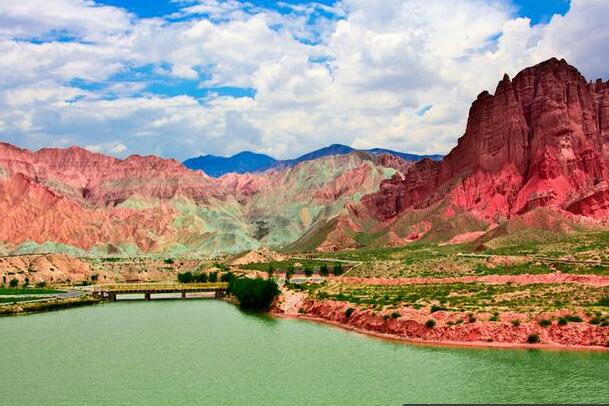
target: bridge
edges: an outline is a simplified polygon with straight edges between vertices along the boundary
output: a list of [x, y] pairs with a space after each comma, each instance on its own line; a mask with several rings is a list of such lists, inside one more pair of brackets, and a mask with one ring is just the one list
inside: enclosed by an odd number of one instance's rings
[[207, 292], [214, 293], [216, 298], [224, 296], [228, 287], [228, 283], [222, 282], [217, 282], [213, 283], [133, 283], [111, 284], [98, 285], [94, 286], [92, 292], [93, 296], [103, 299], [107, 299], [115, 302], [118, 294], [143, 294], [145, 300], [151, 300], [151, 294], [172, 293], [181, 293], [181, 298], [187, 298], [187, 293], [201, 293]]

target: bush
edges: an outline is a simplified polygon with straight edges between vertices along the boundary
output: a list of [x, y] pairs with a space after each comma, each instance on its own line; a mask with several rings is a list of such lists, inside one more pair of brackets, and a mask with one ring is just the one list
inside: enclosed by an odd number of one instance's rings
[[268, 268], [267, 269], [267, 273], [269, 278], [271, 278], [272, 277], [274, 273], [274, 269], [272, 265], [273, 264], [269, 264]]
[[322, 264], [319, 268], [319, 274], [322, 276], [328, 276], [329, 274], [328, 266], [326, 264]]
[[174, 264], [174, 259], [170, 258], [166, 258], [168, 259], [164, 259], [164, 263], [167, 264]]
[[391, 318], [396, 319], [401, 317], [401, 316], [398, 312], [394, 312], [391, 314]]
[[537, 323], [542, 327], [547, 327], [551, 326], [552, 322], [551, 321], [547, 319], [542, 319], [544, 320], [541, 320]]
[[558, 325], [559, 325], [563, 326], [568, 324], [569, 320], [565, 317], [560, 317], [558, 320]]
[[430, 311], [432, 313], [439, 311], [446, 310], [446, 309], [440, 306], [436, 305], [432, 305]]
[[530, 334], [527, 339], [527, 342], [530, 344], [535, 344], [540, 342], [541, 340], [539, 335], [537, 334]]
[[12, 288], [17, 288], [19, 282], [18, 281], [16, 278], [14, 278], [9, 281], [9, 287]]
[[355, 310], [355, 309], [350, 307], [345, 310], [345, 315], [347, 319], [351, 317], [351, 316]]
[[276, 283], [273, 279], [266, 279], [258, 278], [254, 279], [248, 278], [233, 278], [229, 283], [228, 291], [239, 300], [239, 304], [242, 309], [257, 311], [265, 311], [269, 309], [273, 301], [280, 291]]
[[26, 277], [24, 281], [22, 286], [25, 288], [29, 287], [29, 278]]
[[208, 277], [208, 281], [211, 283], [214, 283], [218, 281], [218, 272], [211, 272]]
[[468, 315], [468, 322], [471, 323], [475, 323], [477, 319], [476, 318], [473, 314], [469, 314], [471, 315]]
[[45, 281], [41, 281], [37, 283], [36, 283], [35, 287], [41, 289], [46, 287], [46, 283]]
[[521, 321], [519, 319], [515, 319], [511, 321], [512, 325], [515, 327], [517, 327], [521, 325]]
[[598, 306], [602, 306], [609, 307], [609, 296], [604, 296], [606, 297], [601, 298], [597, 303]]
[[342, 275], [343, 271], [341, 263], [335, 263], [333, 267], [333, 274], [336, 276]]
[[571, 322], [583, 322], [583, 320], [580, 316], [576, 315], [568, 315], [570, 316], [566, 316], [566, 319]]
[[426, 321], [425, 325], [426, 327], [431, 329], [435, 327], [436, 325], [436, 321], [434, 319], [430, 319]]
[[489, 321], [493, 321], [494, 322], [499, 321], [499, 315], [498, 313], [494, 313], [489, 319]]
[[309, 277], [313, 275], [313, 270], [311, 266], [307, 265], [303, 269], [305, 276]]

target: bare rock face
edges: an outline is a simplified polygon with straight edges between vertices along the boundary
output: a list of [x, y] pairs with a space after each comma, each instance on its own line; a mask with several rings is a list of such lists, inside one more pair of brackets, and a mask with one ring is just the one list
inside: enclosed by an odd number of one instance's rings
[[471, 106], [465, 134], [459, 139], [458, 144], [436, 167], [428, 162], [419, 162], [410, 169], [404, 178], [395, 177], [383, 183], [379, 192], [364, 198], [362, 203], [381, 221], [386, 221], [406, 211], [426, 207], [442, 202], [453, 208], [468, 211], [489, 222], [525, 213], [537, 207], [550, 207], [576, 214], [601, 218], [607, 217], [609, 203], [609, 82], [597, 81], [591, 84], [572, 66], [565, 61], [553, 58], [522, 71], [512, 81], [506, 74], [493, 95], [485, 91], [480, 94]]

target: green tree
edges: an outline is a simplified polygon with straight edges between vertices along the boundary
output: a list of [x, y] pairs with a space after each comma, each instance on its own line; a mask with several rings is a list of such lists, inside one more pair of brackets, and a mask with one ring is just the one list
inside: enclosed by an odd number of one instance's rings
[[336, 276], [342, 275], [343, 271], [341, 263], [335, 263], [333, 267], [333, 274]]
[[18, 285], [19, 281], [15, 278], [14, 278], [9, 281], [9, 287], [12, 288], [16, 288]]
[[305, 276], [309, 277], [313, 275], [313, 268], [309, 265], [305, 265], [304, 268], [304, 272]]
[[258, 278], [254, 279], [241, 277], [243, 278], [233, 278], [229, 283], [228, 291], [239, 300], [239, 304], [242, 309], [258, 311], [265, 311], [269, 309], [273, 301], [280, 291], [276, 282], [272, 279], [266, 279]]
[[199, 273], [195, 276], [195, 278], [196, 282], [200, 283], [204, 283], [208, 281], [208, 277], [207, 273], [203, 272]]
[[22, 286], [25, 288], [29, 287], [29, 278], [26, 277], [24, 281]]
[[287, 282], [293, 277], [295, 270], [295, 269], [294, 265], [290, 263], [290, 264], [287, 265], [286, 271], [286, 275], [285, 277]]
[[274, 273], [274, 269], [272, 265], [273, 264], [269, 264], [268, 268], [267, 269], [267, 273], [269, 278], [271, 278], [272, 277]]
[[235, 277], [235, 275], [231, 272], [230, 271], [222, 274], [220, 279], [222, 283], [223, 282], [228, 282], [230, 283]]
[[322, 276], [328, 276], [329, 274], [328, 266], [324, 263], [319, 268], [319, 274]]
[[214, 283], [218, 281], [218, 272], [211, 272], [209, 275], [208, 280], [210, 283]]
[[187, 272], [181, 273], [179, 273], [177, 277], [179, 282], [182, 283], [189, 283], [193, 282], [194, 278], [192, 272], [188, 271]]

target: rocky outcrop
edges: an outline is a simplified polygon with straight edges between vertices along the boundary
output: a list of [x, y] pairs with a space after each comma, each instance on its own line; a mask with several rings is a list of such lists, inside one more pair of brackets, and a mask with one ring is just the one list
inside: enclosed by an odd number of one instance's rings
[[405, 177], [395, 176], [382, 184], [379, 193], [364, 197], [363, 202], [379, 221], [388, 221], [407, 211], [427, 207], [441, 201], [455, 211], [465, 210], [490, 223], [522, 214], [539, 207], [549, 207], [585, 216], [606, 217], [609, 195], [602, 186], [609, 178], [609, 82], [598, 81], [590, 83], [572, 66], [565, 61], [553, 58], [522, 71], [512, 80], [505, 74], [494, 93], [482, 92], [472, 104], [465, 133], [459, 140], [457, 145], [440, 163], [420, 161], [408, 171]]

